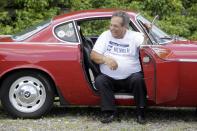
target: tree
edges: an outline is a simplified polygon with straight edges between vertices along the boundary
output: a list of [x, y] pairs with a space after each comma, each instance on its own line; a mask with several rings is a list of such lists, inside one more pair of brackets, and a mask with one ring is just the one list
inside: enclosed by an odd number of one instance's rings
[[63, 12], [78, 10], [90, 9], [101, 8], [114, 8], [134, 10], [141, 12], [147, 17], [152, 19], [156, 14], [160, 16], [158, 23], [161, 27], [163, 29], [167, 32], [171, 34], [177, 34], [184, 37], [192, 39], [197, 39], [197, 0], [146, 0], [142, 1], [136, 0], [44, 0], [40, 1], [34, 0], [1, 0], [0, 3], [1, 7], [0, 8], [0, 34], [12, 34], [20, 31], [25, 28], [38, 23], [44, 20], [52, 17]]

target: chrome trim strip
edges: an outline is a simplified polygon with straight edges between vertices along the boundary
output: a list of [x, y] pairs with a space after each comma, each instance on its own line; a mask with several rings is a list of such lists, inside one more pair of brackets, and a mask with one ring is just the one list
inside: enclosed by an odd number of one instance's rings
[[[122, 95], [118, 94], [113, 95], [115, 96], [115, 99], [134, 99], [134, 96], [132, 95], [128, 95], [120, 94]], [[150, 98], [148, 96], [145, 98]]]
[[178, 59], [178, 61], [183, 62], [197, 62], [197, 59]]
[[115, 95], [115, 99], [134, 99], [134, 96], [132, 95]]
[[[140, 48], [149, 47], [154, 46], [152, 45], [148, 45], [144, 44], [146, 45], [140, 45]], [[158, 46], [158, 45], [157, 44], [157, 46]]]
[[[137, 23], [137, 26], [136, 26], [140, 32], [144, 34], [143, 29], [141, 29], [141, 26], [139, 24], [137, 20], [137, 18], [140, 15], [140, 13], [136, 14], [136, 16], [135, 16], [135, 21]], [[136, 25], [136, 24], [135, 25]]]
[[79, 43], [73, 43], [75, 44], [67, 42], [66, 43], [64, 42], [65, 43], [51, 42], [0, 42], [0, 44], [38, 44], [43, 45], [41, 44], [48, 45], [69, 45], [69, 46], [73, 45], [77, 45]]
[[80, 38], [79, 39], [79, 34], [76, 23], [73, 19], [73, 22], [75, 30], [79, 44], [80, 43], [82, 42]]
[[75, 21], [85, 19], [97, 18], [101, 18], [104, 17], [102, 18], [106, 17], [110, 17], [111, 19], [111, 15], [104, 15], [100, 16], [97, 16], [85, 17], [80, 18], [76, 19], [72, 19]]

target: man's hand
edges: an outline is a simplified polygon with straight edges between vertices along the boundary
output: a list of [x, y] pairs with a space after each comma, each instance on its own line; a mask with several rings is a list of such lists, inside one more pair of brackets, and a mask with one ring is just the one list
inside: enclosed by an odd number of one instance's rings
[[113, 58], [105, 56], [102, 54], [100, 54], [94, 51], [92, 51], [90, 55], [92, 61], [93, 60], [95, 63], [100, 64], [105, 64], [112, 70], [116, 70], [118, 68], [118, 64], [117, 63]]
[[144, 23], [143, 24], [144, 26], [148, 32], [152, 29], [152, 24]]
[[118, 64], [117, 63], [113, 58], [104, 56], [103, 57], [104, 64], [105, 64], [112, 70], [116, 70], [118, 68]]

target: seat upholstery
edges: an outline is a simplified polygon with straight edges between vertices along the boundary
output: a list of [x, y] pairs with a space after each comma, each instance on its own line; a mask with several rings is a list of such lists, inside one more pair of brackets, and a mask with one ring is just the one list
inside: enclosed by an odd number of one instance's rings
[[[84, 59], [85, 65], [86, 67], [91, 69], [94, 76], [95, 77], [100, 73], [99, 66], [99, 65], [94, 62], [90, 59], [90, 54], [92, 49], [93, 43], [92, 45], [91, 41], [86, 39], [83, 47]], [[87, 71], [89, 70], [88, 68]]]
[[96, 77], [100, 72], [99, 65], [94, 62], [90, 59], [90, 54], [92, 50], [94, 44], [90, 38], [86, 38], [82, 33], [81, 28], [79, 31], [81, 36], [82, 42], [82, 46], [84, 59], [85, 69], [87, 73], [88, 71], [88, 76], [91, 81], [90, 74], [89, 70], [90, 71], [91, 69], [91, 73], [92, 71], [94, 77]]

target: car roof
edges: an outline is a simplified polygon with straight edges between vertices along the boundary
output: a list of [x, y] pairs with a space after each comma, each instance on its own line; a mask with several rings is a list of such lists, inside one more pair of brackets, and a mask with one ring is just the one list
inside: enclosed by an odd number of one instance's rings
[[110, 16], [114, 13], [113, 12], [120, 10], [127, 12], [131, 17], [135, 17], [138, 13], [135, 11], [128, 10], [116, 9], [94, 9], [90, 10], [83, 10], [70, 12], [60, 15], [54, 17], [53, 20], [54, 21], [60, 21], [58, 22], [70, 19], [78, 19], [88, 17], [95, 17]]

